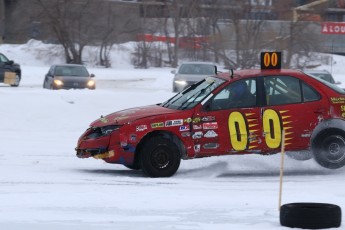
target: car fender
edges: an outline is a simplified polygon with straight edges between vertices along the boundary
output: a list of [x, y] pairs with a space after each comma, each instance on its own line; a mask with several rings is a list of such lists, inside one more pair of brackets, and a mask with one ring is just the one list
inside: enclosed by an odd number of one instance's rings
[[315, 128], [312, 133], [310, 141], [311, 146], [311, 148], [316, 141], [317, 141], [317, 137], [321, 134], [327, 131], [334, 130], [340, 130], [344, 132], [345, 134], [345, 120], [344, 120], [340, 118], [336, 118], [332, 119], [329, 119], [321, 121]]

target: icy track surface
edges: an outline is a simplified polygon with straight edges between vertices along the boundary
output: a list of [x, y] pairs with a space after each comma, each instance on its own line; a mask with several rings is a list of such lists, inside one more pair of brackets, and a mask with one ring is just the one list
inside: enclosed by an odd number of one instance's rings
[[[0, 229], [9, 230], [56, 230], [64, 229], [71, 230], [110, 229], [114, 230], [143, 229], [175, 230], [224, 229], [258, 230], [283, 229], [279, 223], [278, 199], [279, 185], [280, 155], [266, 156], [236, 156], [216, 157], [183, 161], [179, 170], [173, 177], [153, 179], [145, 177], [140, 171], [130, 170], [120, 165], [111, 165], [95, 159], [76, 159], [74, 150], [78, 138], [93, 120], [120, 109], [161, 102], [171, 97], [171, 75], [169, 69], [145, 71], [135, 70], [122, 71], [94, 69], [98, 86], [97, 90], [71, 90], [51, 91], [42, 89], [43, 77], [48, 68], [36, 68], [24, 66], [25, 77], [20, 87], [14, 88], [0, 84]], [[283, 203], [300, 202], [320, 202], [333, 203], [345, 208], [345, 169], [335, 170], [323, 169], [312, 160], [301, 162], [286, 158], [283, 191]]]

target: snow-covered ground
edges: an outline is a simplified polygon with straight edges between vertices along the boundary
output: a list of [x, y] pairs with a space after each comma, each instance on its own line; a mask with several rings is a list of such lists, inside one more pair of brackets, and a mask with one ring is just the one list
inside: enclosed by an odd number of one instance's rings
[[[131, 68], [122, 53], [114, 62], [112, 69], [88, 68], [97, 78], [97, 90], [69, 90], [51, 91], [42, 89], [44, 75], [48, 70], [50, 64], [61, 60], [58, 55], [50, 58], [38, 58], [37, 51], [44, 52], [43, 46], [27, 44], [18, 46], [0, 45], [0, 51], [22, 64], [23, 79], [19, 88], [12, 88], [0, 83], [0, 229], [9, 230], [29, 229], [44, 230], [137, 229], [189, 229], [193, 230], [206, 229], [257, 229], [284, 229], [279, 223], [278, 199], [279, 187], [280, 155], [266, 156], [237, 156], [215, 157], [182, 161], [180, 168], [172, 178], [147, 178], [139, 171], [132, 171], [120, 165], [111, 165], [95, 159], [76, 159], [74, 150], [78, 138], [92, 121], [103, 115], [125, 108], [161, 102], [171, 97], [171, 68], [142, 70]], [[329, 170], [322, 168], [312, 160], [302, 162], [286, 158], [282, 203], [301, 202], [317, 202], [334, 203], [345, 209], [345, 168], [337, 170]], [[345, 85], [345, 60], [337, 56], [336, 63], [332, 66], [323, 66], [319, 68], [331, 69], [338, 81]]]

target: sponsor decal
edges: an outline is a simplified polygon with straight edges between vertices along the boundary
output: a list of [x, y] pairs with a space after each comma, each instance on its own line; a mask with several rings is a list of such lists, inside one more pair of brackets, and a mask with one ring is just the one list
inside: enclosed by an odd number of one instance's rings
[[197, 130], [202, 129], [202, 125], [193, 125], [193, 129]]
[[192, 121], [192, 118], [188, 118], [184, 120], [184, 122], [189, 123], [193, 122]]
[[200, 151], [200, 144], [196, 145], [194, 145], [194, 149], [195, 153], [199, 153]]
[[117, 120], [121, 120], [126, 119], [129, 117], [127, 116], [122, 116], [114, 118], [115, 122]]
[[183, 119], [178, 119], [176, 120], [169, 120], [165, 122], [165, 127], [178, 126], [183, 125]]
[[183, 137], [189, 137], [191, 135], [190, 132], [182, 132], [181, 135]]
[[203, 125], [203, 129], [207, 129], [205, 130], [212, 129], [218, 129], [218, 123], [216, 122], [207, 122], [209, 123], [204, 123]]
[[194, 139], [199, 139], [203, 137], [203, 132], [199, 131], [197, 132], [195, 132], [192, 137]]
[[136, 141], [137, 139], [137, 135], [135, 134], [131, 134], [130, 137], [130, 141]]
[[343, 97], [331, 97], [330, 99], [333, 104], [341, 104], [345, 103], [345, 98]]
[[99, 120], [104, 123], [108, 123], [108, 119], [102, 116], [101, 117]]
[[135, 114], [136, 112], [137, 111], [141, 109], [135, 108], [132, 109], [129, 109], [125, 111], [120, 112], [117, 114], [121, 114], [119, 115], [123, 116], [131, 114]]
[[198, 123], [201, 122], [201, 118], [200, 117], [197, 117], [193, 118], [192, 122], [194, 123]]
[[184, 126], [180, 126], [179, 129], [181, 131], [186, 131], [190, 130], [189, 126], [185, 125]]
[[151, 128], [160, 128], [164, 127], [164, 123], [162, 122], [156, 122], [158, 123], [153, 123], [151, 124]]
[[200, 119], [204, 122], [208, 122], [217, 120], [215, 118], [215, 116], [205, 116], [207, 117], [203, 117]]
[[143, 131], [147, 129], [147, 126], [145, 125], [139, 125], [141, 126], [136, 126], [136, 131], [138, 132]]
[[204, 135], [204, 137], [209, 138], [213, 138], [218, 136], [218, 135], [214, 130], [211, 130], [207, 131]]
[[204, 144], [203, 147], [205, 149], [216, 149], [220, 146], [219, 145], [218, 143], [206, 143], [208, 144]]

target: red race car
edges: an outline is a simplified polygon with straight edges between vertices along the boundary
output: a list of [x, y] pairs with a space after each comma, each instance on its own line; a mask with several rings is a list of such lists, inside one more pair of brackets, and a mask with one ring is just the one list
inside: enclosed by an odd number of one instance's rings
[[[182, 91], [167, 101], [157, 105], [129, 109], [113, 113], [94, 121], [79, 139], [76, 149], [78, 158], [93, 157], [111, 163], [122, 164], [132, 169], [142, 169], [145, 174], [151, 177], [170, 177], [178, 170], [181, 159], [189, 159], [212, 156], [242, 154], [260, 154], [267, 155], [280, 152], [284, 132], [285, 134], [285, 149], [288, 155], [300, 160], [306, 160], [314, 157], [317, 163], [324, 167], [331, 169], [336, 169], [345, 165], [345, 91], [335, 85], [296, 70], [270, 69], [242, 70], [231, 73], [221, 73], [216, 76], [207, 78]], [[268, 61], [264, 62], [264, 66], [278, 66], [277, 61], [268, 53]]]

